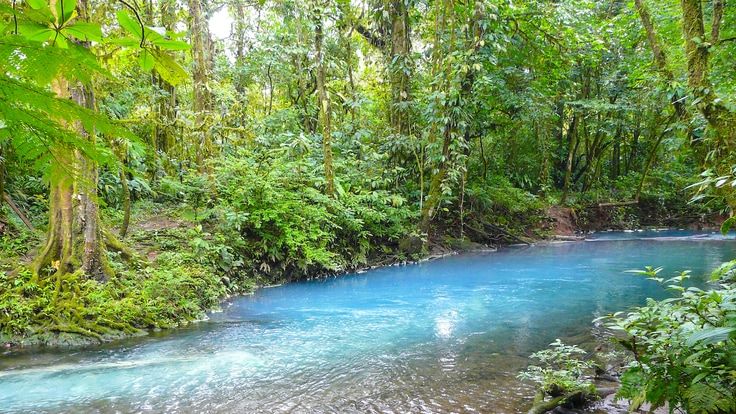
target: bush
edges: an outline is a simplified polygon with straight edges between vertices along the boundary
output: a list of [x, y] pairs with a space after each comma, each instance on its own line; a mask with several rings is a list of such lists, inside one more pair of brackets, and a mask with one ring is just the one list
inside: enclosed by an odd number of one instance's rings
[[207, 310], [218, 307], [219, 300], [226, 295], [226, 290], [219, 278], [192, 260], [191, 255], [176, 253], [162, 253], [158, 259], [158, 266], [122, 272], [105, 283], [87, 279], [80, 272], [39, 278], [24, 270], [12, 277], [0, 272], [0, 337], [11, 342], [21, 340], [30, 343], [52, 343], [59, 340], [59, 334], [74, 334], [95, 341], [136, 333], [139, 329], [163, 328], [203, 318]]
[[574, 345], [566, 345], [558, 339], [551, 343], [549, 349], [539, 351], [531, 355], [532, 358], [537, 359], [541, 362], [541, 366], [532, 365], [528, 367], [526, 371], [519, 375], [519, 379], [530, 380], [537, 383], [542, 394], [555, 397], [582, 392], [590, 393], [594, 390], [591, 382], [585, 376], [594, 366], [591, 360], [581, 359], [575, 356], [584, 356], [587, 352]]
[[657, 276], [661, 269], [648, 269], [638, 272], [657, 282], [674, 294], [672, 298], [660, 301], [648, 300], [646, 306], [635, 308], [627, 313], [620, 312], [604, 318], [610, 328], [623, 335], [616, 340], [633, 355], [634, 359], [621, 377], [621, 385], [616, 397], [630, 400], [634, 409], [648, 401], [655, 409], [668, 403], [671, 411], [678, 408], [690, 413], [736, 413], [736, 291], [732, 284], [732, 277], [736, 262], [731, 262], [718, 269], [713, 275], [723, 282], [716, 289], [705, 291], [692, 287], [687, 288], [682, 284], [689, 276], [687, 272], [667, 280]]
[[247, 153], [225, 160], [216, 167], [217, 185], [206, 197], [217, 198], [217, 210], [212, 212], [213, 233], [221, 235], [222, 239], [213, 238], [210, 234], [199, 238], [197, 249], [209, 256], [209, 261], [233, 278], [254, 271], [264, 284], [343, 271], [363, 265], [389, 251], [394, 251], [399, 239], [407, 233], [417, 213], [406, 207], [404, 198], [379, 190], [361, 190], [345, 191], [341, 185], [335, 198], [324, 195], [320, 189], [323, 180], [313, 172], [296, 169], [288, 157], [276, 157], [267, 162]]

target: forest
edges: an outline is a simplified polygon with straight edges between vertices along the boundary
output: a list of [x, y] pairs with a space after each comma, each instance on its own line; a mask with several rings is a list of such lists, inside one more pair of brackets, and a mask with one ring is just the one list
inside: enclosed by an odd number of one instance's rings
[[[196, 321], [227, 297], [247, 293], [257, 287], [338, 274], [362, 268], [409, 262], [442, 253], [573, 236], [572, 231], [703, 226], [730, 228], [736, 200], [736, 163], [733, 150], [736, 137], [736, 8], [725, 0], [585, 0], [473, 1], [451, 0], [13, 0], [0, 3], [0, 341], [10, 347], [22, 344], [71, 344], [105, 341]], [[703, 338], [735, 341], [734, 318], [726, 316], [720, 330]], [[573, 226], [560, 233], [562, 220]]]

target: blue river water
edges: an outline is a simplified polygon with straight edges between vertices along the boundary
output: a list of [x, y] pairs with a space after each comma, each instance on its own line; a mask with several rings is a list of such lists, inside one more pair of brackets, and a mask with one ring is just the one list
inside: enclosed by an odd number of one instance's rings
[[644, 233], [606, 233], [590, 236], [590, 241], [506, 248], [496, 252], [467, 253], [419, 264], [378, 269], [367, 272], [258, 290], [255, 294], [233, 299], [206, 321], [175, 330], [83, 349], [17, 351], [0, 356], [0, 412], [88, 412], [341, 413], [522, 412], [534, 397], [532, 388], [515, 377], [529, 362], [528, 356], [558, 338], [590, 348], [600, 339], [592, 335], [603, 330], [592, 323], [593, 318], [644, 303], [647, 297], [662, 298], [667, 295], [657, 284], [625, 270], [664, 265], [663, 276], [674, 276], [676, 271], [691, 269], [694, 284], [704, 285], [709, 271], [736, 256], [735, 240], [714, 235], [693, 238], [693, 233], [648, 232]]

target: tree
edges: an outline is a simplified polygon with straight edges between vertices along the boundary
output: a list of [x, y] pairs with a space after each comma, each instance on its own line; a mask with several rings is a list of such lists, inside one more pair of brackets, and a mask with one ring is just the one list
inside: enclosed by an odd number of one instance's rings
[[327, 92], [326, 81], [326, 71], [325, 66], [326, 58], [323, 51], [323, 26], [321, 6], [317, 6], [312, 10], [315, 35], [315, 56], [317, 71], [317, 88], [319, 96], [320, 108], [320, 114], [322, 122], [322, 143], [324, 159], [325, 193], [331, 196], [335, 196], [335, 181], [333, 161], [332, 140], [332, 104]]
[[[708, 127], [708, 140], [704, 141], [701, 133], [691, 133], [691, 142], [702, 168], [712, 168], [717, 176], [731, 176], [734, 163], [732, 152], [736, 130], [736, 113], [728, 107], [728, 103], [719, 97], [718, 89], [723, 86], [714, 83], [710, 75], [713, 70], [711, 56], [726, 46], [721, 41], [721, 25], [724, 15], [724, 3], [720, 0], [716, 0], [710, 3], [710, 32], [706, 34], [706, 20], [702, 0], [681, 0], [680, 5], [682, 24], [682, 33], [685, 39], [684, 49], [686, 78], [689, 91], [689, 102], [704, 118]], [[647, 6], [642, 0], [635, 0], [635, 6], [653, 53], [655, 65], [666, 83], [673, 83], [674, 77], [667, 56], [659, 40], [658, 31], [653, 22]], [[671, 100], [679, 116], [684, 119], [689, 116], [681, 98], [674, 92]], [[723, 186], [720, 193], [725, 197], [732, 213], [736, 208], [736, 194], [727, 186]]]
[[434, 79], [433, 83], [437, 85], [432, 98], [435, 111], [429, 113], [431, 129], [429, 140], [430, 145], [441, 137], [441, 152], [437, 155], [438, 162], [432, 166], [434, 171], [426, 200], [422, 208], [420, 228], [426, 233], [441, 206], [443, 196], [452, 193], [451, 183], [464, 182], [466, 169], [468, 128], [468, 107], [476, 78], [481, 67], [475, 61], [477, 53], [484, 44], [485, 27], [481, 22], [485, 17], [484, 3], [476, 2], [471, 5], [457, 5], [452, 1], [437, 2], [436, 18], [438, 23], [434, 45], [432, 63]]
[[[58, 134], [48, 130], [39, 131], [40, 125], [34, 125], [20, 113], [4, 112], [11, 121], [10, 129], [20, 130], [23, 135], [34, 134], [54, 139], [46, 145], [58, 166], [51, 171], [50, 182], [49, 223], [46, 244], [30, 266], [36, 275], [47, 269], [60, 276], [80, 270], [90, 277], [102, 281], [110, 277], [112, 272], [108, 265], [104, 252], [104, 238], [100, 224], [96, 191], [97, 177], [97, 163], [88, 155], [98, 153], [91, 113], [94, 106], [94, 97], [89, 86], [90, 76], [85, 74], [59, 71], [57, 66], [55, 72], [47, 71], [44, 75], [52, 75], [51, 85], [56, 97], [46, 99], [46, 110], [51, 106], [63, 105], [65, 110], [56, 113], [44, 111], [42, 121], [46, 128], [56, 124], [62, 131]], [[86, 1], [59, 1], [53, 0], [48, 3], [35, 2], [27, 14], [20, 14], [21, 21], [16, 32], [26, 34], [34, 27], [38, 30], [32, 39], [48, 42], [50, 49], [59, 54], [71, 52], [71, 56], [86, 56], [80, 63], [90, 64], [81, 71], [98, 69], [88, 51], [90, 41], [101, 37], [100, 27], [89, 23]], [[42, 16], [42, 21], [22, 20], [29, 16]], [[40, 57], [34, 49], [34, 54], [25, 58], [30, 62]], [[30, 51], [37, 43], [30, 42], [21, 46]], [[26, 71], [24, 79], [33, 79], [32, 74]], [[42, 99], [34, 87], [35, 99]], [[64, 104], [64, 100], [69, 100], [74, 104]], [[79, 118], [69, 117], [75, 113]], [[78, 145], [69, 145], [71, 140]]]
[[207, 20], [203, 12], [201, 0], [188, 0], [189, 18], [188, 22], [190, 39], [192, 46], [191, 50], [193, 63], [192, 74], [194, 93], [192, 101], [192, 109], [196, 118], [194, 142], [196, 164], [199, 171], [203, 172], [205, 167], [204, 163], [206, 158], [212, 153], [212, 141], [206, 114], [212, 109], [212, 98], [209, 88], [209, 84], [207, 47], [208, 35]]

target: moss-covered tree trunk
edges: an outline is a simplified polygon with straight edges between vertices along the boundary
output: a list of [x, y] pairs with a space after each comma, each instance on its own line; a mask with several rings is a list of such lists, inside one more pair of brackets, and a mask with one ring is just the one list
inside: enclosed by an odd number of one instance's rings
[[208, 38], [207, 31], [207, 20], [203, 13], [201, 0], [188, 0], [189, 18], [189, 30], [193, 63], [192, 72], [194, 94], [193, 99], [193, 110], [196, 115], [196, 124], [194, 134], [194, 144], [196, 163], [199, 171], [204, 172], [205, 168], [204, 161], [212, 153], [212, 140], [206, 124], [206, 112], [211, 110], [212, 98], [208, 88], [207, 53], [206, 42]]
[[411, 29], [407, 4], [406, 0], [390, 0], [387, 5], [389, 11], [391, 40], [390, 46], [391, 50], [387, 57], [391, 92], [391, 103], [390, 120], [393, 132], [398, 135], [405, 137], [410, 134], [411, 124], [411, 116], [410, 103], [411, 99], [410, 84], [413, 68], [411, 56]]
[[[104, 242], [100, 222], [97, 195], [97, 167], [95, 163], [87, 159], [75, 149], [66, 148], [58, 151], [57, 159], [67, 164], [65, 168], [58, 170], [60, 176], [52, 177], [49, 199], [49, 221], [46, 244], [32, 264], [32, 268], [36, 273], [57, 272], [61, 274], [74, 272], [80, 268], [87, 276], [105, 282], [112, 274], [105, 257]], [[86, 102], [78, 101], [84, 93], [75, 87], [76, 92], [71, 94], [71, 98], [81, 104]]]
[[[437, 118], [447, 120], [442, 124], [441, 131], [443, 141], [441, 157], [430, 182], [430, 186], [426, 200], [422, 207], [420, 223], [420, 228], [424, 233], [428, 232], [442, 202], [447, 179], [451, 174], [452, 168], [465, 169], [465, 162], [458, 162], [467, 146], [461, 120], [458, 116], [463, 110], [471, 95], [475, 81], [476, 72], [472, 70], [464, 71], [455, 71], [453, 65], [459, 64], [444, 57], [453, 55], [455, 48], [469, 48], [473, 53], [477, 52], [483, 40], [484, 32], [480, 24], [484, 14], [483, 5], [479, 2], [474, 3], [472, 13], [464, 23], [473, 30], [465, 33], [465, 37], [456, 42], [456, 17], [453, 2], [445, 2], [443, 9], [445, 16], [438, 20], [439, 24], [438, 32], [445, 29], [445, 21], [450, 34], [448, 52], [443, 56], [436, 51], [434, 58], [435, 76], [443, 76], [442, 84], [448, 91], [447, 95], [451, 95], [449, 89], [455, 87], [459, 88], [459, 94], [449, 101], [437, 106], [444, 107], [444, 113], [437, 116]], [[435, 38], [435, 50], [439, 50], [439, 37]], [[453, 85], [454, 81], [460, 84]], [[465, 174], [463, 170], [461, 177]]]
[[317, 68], [317, 86], [320, 104], [320, 112], [322, 121], [323, 153], [324, 157], [325, 193], [331, 196], [335, 195], [332, 141], [332, 129], [331, 125], [332, 109], [330, 100], [327, 93], [326, 82], [325, 57], [323, 51], [323, 31], [322, 14], [320, 10], [315, 10], [313, 16], [315, 28], [315, 56]]
[[3, 208], [5, 189], [5, 159], [6, 155], [2, 143], [0, 143], [0, 220], [4, 219], [4, 210]]
[[[723, 12], [723, 4], [719, 0], [713, 3], [711, 31], [708, 37], [705, 31], [703, 7], [701, 0], [681, 0], [683, 33], [685, 37], [685, 46], [687, 69], [688, 85], [694, 99], [695, 106], [707, 121], [712, 144], [712, 148], [707, 160], [709, 168], [714, 168], [718, 175], [730, 175], [733, 162], [733, 150], [736, 143], [736, 113], [730, 111], [718, 97], [714, 86], [709, 77], [709, 56], [712, 49], [718, 45], [720, 36], [720, 28]], [[736, 193], [731, 186], [723, 186], [719, 190], [728, 202], [732, 212], [736, 210]]]
[[[46, 244], [31, 265], [36, 274], [55, 273], [61, 275], [74, 272], [81, 269], [86, 275], [100, 281], [107, 280], [112, 274], [106, 258], [102, 231], [100, 222], [97, 193], [97, 165], [73, 147], [52, 148], [59, 162], [64, 164], [63, 168], [56, 168], [55, 176], [51, 177], [49, 201], [49, 223]], [[94, 108], [94, 96], [89, 88], [80, 84], [71, 83], [61, 76], [53, 82], [52, 88], [59, 97], [68, 98], [85, 108]], [[93, 142], [94, 135], [84, 129], [80, 122], [67, 127]], [[87, 4], [85, 0], [78, 0], [77, 5], [78, 19], [87, 20]], [[55, 10], [55, 1], [51, 0], [51, 10]]]

